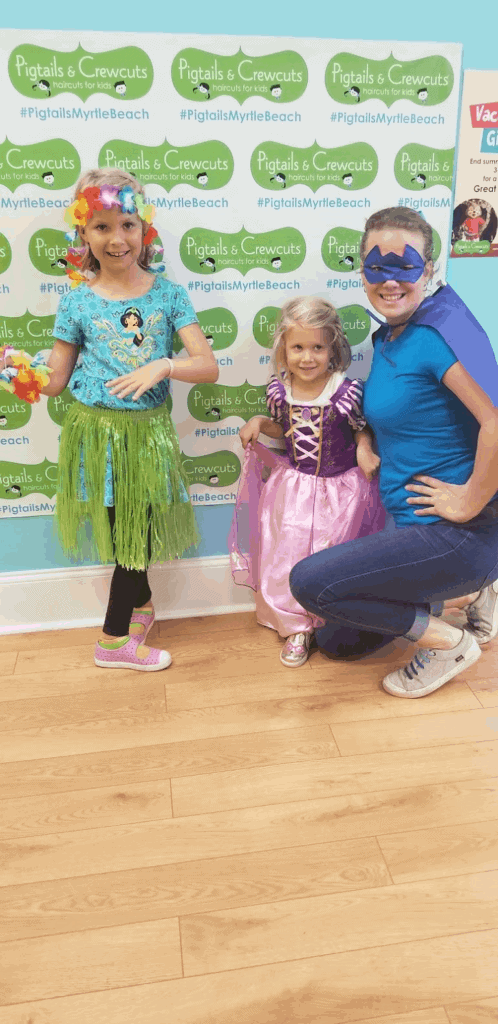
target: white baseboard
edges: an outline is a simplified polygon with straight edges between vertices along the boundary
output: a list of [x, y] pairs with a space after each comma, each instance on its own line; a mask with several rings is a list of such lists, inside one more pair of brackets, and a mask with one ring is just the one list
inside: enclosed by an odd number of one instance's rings
[[[105, 614], [113, 566], [83, 566], [0, 574], [1, 599], [0, 612], [0, 635], [49, 630], [101, 625]], [[249, 588], [237, 586], [233, 583], [228, 556], [208, 556], [197, 558], [176, 560], [161, 566], [154, 566], [148, 571], [157, 619], [163, 619], [215, 615], [253, 610], [255, 606], [253, 593]]]

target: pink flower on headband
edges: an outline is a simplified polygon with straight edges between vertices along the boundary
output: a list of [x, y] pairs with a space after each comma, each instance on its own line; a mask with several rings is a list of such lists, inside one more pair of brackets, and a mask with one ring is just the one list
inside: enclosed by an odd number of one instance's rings
[[117, 186], [103, 185], [100, 189], [100, 194], [99, 198], [103, 209], [110, 209], [116, 205], [120, 205], [118, 197], [119, 189]]

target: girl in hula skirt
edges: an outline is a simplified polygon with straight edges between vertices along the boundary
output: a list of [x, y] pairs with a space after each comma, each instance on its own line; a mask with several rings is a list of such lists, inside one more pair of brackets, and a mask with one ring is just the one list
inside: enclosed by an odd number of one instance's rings
[[[40, 393], [57, 397], [68, 384], [75, 399], [64, 419], [60, 444], [57, 495], [57, 522], [62, 545], [67, 554], [77, 554], [79, 529], [88, 518], [92, 524], [94, 542], [102, 563], [116, 562], [103, 630], [94, 650], [97, 666], [153, 671], [165, 669], [172, 661], [167, 651], [145, 647], [145, 639], [155, 619], [146, 571], [151, 562], [172, 560], [198, 541], [193, 508], [190, 504], [177, 435], [166, 406], [170, 378], [192, 383], [217, 381], [218, 367], [185, 290], [150, 269], [156, 232], [152, 225], [154, 206], [145, 203], [144, 189], [134, 177], [115, 168], [87, 172], [77, 184], [75, 199], [65, 215], [73, 229], [67, 271], [75, 287], [59, 303], [54, 331], [56, 340], [48, 361], [50, 380]], [[189, 358], [171, 360], [173, 332], [178, 332]], [[4, 354], [3, 365], [15, 365], [11, 357]], [[140, 344], [133, 328], [140, 323]]]

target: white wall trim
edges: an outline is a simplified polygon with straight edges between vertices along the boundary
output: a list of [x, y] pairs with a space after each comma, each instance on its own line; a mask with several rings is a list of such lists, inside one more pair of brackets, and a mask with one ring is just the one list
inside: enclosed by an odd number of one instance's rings
[[[105, 614], [113, 566], [96, 565], [0, 574], [1, 599], [0, 624], [0, 635], [101, 625]], [[215, 615], [253, 610], [255, 606], [253, 591], [249, 588], [237, 586], [233, 583], [228, 555], [176, 560], [150, 569], [149, 576], [157, 619], [164, 619]]]

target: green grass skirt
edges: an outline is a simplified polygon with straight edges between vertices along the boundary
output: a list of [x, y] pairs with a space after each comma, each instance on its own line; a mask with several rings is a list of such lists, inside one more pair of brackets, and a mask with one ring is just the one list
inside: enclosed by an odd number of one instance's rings
[[[56, 512], [58, 532], [62, 547], [70, 557], [80, 553], [80, 531], [88, 519], [92, 525], [94, 549], [102, 563], [116, 562], [128, 568], [146, 569], [150, 563], [168, 561], [180, 556], [190, 546], [200, 542], [193, 509], [188, 496], [188, 481], [182, 466], [178, 437], [165, 404], [155, 409], [131, 411], [89, 407], [75, 400], [63, 421], [59, 453]], [[115, 510], [114, 549], [107, 509], [104, 504], [104, 488], [109, 449], [111, 460]], [[151, 557], [149, 561], [147, 543], [149, 524], [151, 528]], [[83, 470], [86, 500], [82, 500], [81, 474]]]

